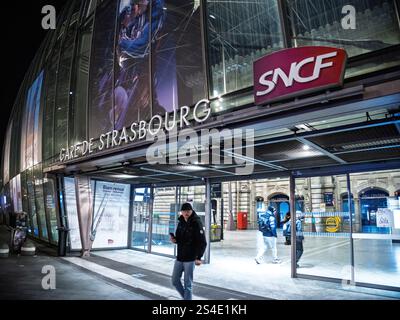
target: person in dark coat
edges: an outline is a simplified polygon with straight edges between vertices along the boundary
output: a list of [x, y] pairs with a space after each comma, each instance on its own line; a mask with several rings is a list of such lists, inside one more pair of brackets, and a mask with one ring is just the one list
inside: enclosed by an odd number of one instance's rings
[[[184, 203], [181, 209], [181, 214], [175, 235], [171, 235], [171, 242], [177, 244], [177, 259], [176, 259], [172, 276], [172, 283], [184, 300], [192, 300], [193, 276], [195, 266], [201, 266], [202, 262], [201, 260], [204, 254], [207, 244], [204, 228], [200, 218], [193, 209], [190, 203]], [[184, 272], [184, 285], [182, 285], [181, 277]]]

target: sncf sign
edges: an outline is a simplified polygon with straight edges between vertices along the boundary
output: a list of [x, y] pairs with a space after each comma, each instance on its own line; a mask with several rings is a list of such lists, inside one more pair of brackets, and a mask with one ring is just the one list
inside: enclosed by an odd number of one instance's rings
[[273, 102], [279, 99], [291, 97], [320, 90], [342, 85], [346, 66], [347, 56], [345, 51], [337, 48], [316, 46], [314, 47], [309, 46], [283, 50], [261, 58], [254, 62], [254, 79], [255, 101], [257, 105]]

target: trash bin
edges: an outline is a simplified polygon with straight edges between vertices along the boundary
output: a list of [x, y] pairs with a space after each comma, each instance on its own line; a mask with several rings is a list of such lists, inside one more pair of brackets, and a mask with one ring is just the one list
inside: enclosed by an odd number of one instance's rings
[[59, 227], [61, 228], [57, 228], [59, 237], [58, 242], [58, 256], [62, 257], [67, 255], [66, 254], [67, 242], [68, 232], [71, 230], [64, 227]]
[[247, 230], [248, 226], [248, 221], [247, 216], [248, 216], [247, 212], [239, 212], [237, 216], [237, 226], [238, 230]]

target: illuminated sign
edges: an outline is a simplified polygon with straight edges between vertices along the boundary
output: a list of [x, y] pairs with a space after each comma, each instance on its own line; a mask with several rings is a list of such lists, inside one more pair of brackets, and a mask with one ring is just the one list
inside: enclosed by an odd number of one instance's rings
[[313, 46], [309, 46], [282, 50], [261, 58], [254, 62], [254, 80], [255, 102], [258, 106], [265, 103], [270, 103], [280, 99], [288, 98], [320, 90], [343, 85], [344, 76], [347, 57], [345, 50], [331, 47]]
[[[186, 126], [190, 126], [189, 119], [193, 119], [197, 123], [203, 123], [208, 120], [211, 114], [211, 110], [210, 101], [205, 99], [198, 102], [192, 110], [186, 106], [181, 107], [181, 108], [170, 113], [167, 111], [164, 119], [159, 115], [155, 115], [149, 122], [145, 121], [135, 122], [119, 131], [115, 130], [102, 134], [96, 139], [91, 139], [87, 141], [80, 142], [70, 147], [61, 149], [59, 155], [60, 162], [64, 162], [88, 155], [98, 151], [102, 151], [140, 140], [145, 139], [148, 135], [155, 136], [163, 130], [169, 132], [177, 128], [179, 122], [179, 128], [182, 129]], [[97, 139], [98, 143], [94, 143]]]

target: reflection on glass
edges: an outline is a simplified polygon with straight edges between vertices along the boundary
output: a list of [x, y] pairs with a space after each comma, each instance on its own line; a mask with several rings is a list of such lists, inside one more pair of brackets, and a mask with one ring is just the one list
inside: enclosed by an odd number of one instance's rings
[[171, 187], [167, 188], [155, 188], [154, 191], [153, 217], [152, 232], [152, 252], [165, 254], [173, 256], [175, 253], [175, 245], [170, 242], [170, 237], [169, 233], [175, 233], [176, 229], [178, 208], [176, 201], [176, 187]]
[[396, 217], [400, 212], [400, 199], [395, 191], [397, 187], [396, 182], [400, 177], [400, 170], [394, 170], [390, 171], [370, 172], [350, 175], [351, 183], [353, 187], [353, 194], [356, 195], [354, 201], [354, 205], [356, 213], [356, 218], [362, 227], [355, 231], [358, 233], [353, 234], [354, 240], [355, 272], [355, 278], [356, 282], [370, 283], [400, 288], [400, 247], [399, 243], [400, 239], [400, 226], [396, 226]]
[[44, 201], [43, 182], [42, 169], [41, 164], [34, 167], [33, 175], [34, 173], [34, 181], [35, 199], [36, 211], [40, 225], [40, 238], [43, 240], [48, 241], [49, 239], [47, 228], [47, 222]]
[[208, 41], [211, 79], [212, 82], [210, 90], [211, 97], [217, 97], [224, 94], [248, 87], [253, 85], [253, 62], [261, 57], [284, 47], [277, 4], [277, 0], [256, 0], [245, 3], [238, 1], [221, 1], [207, 0]]
[[340, 194], [347, 191], [347, 181], [346, 176], [328, 176], [299, 179], [296, 179], [296, 196], [303, 199], [303, 211], [297, 210], [296, 215], [300, 222], [304, 237], [303, 246], [304, 251], [301, 259], [297, 262], [299, 266], [297, 272], [303, 274], [343, 279], [350, 279], [350, 229], [349, 212], [341, 210], [343, 207], [340, 202]]
[[28, 199], [28, 203], [29, 215], [32, 222], [33, 230], [33, 234], [35, 237], [39, 237], [38, 219], [37, 215], [35, 198], [34, 185], [34, 181], [33, 168], [26, 170], [27, 174], [27, 183]]
[[77, 204], [75, 190], [75, 182], [74, 178], [64, 178], [64, 194], [65, 198], [61, 198], [61, 203], [65, 201], [65, 205], [68, 225], [69, 230], [70, 228], [69, 234], [70, 246], [72, 250], [78, 250], [82, 249], [79, 226], [77, 210]]
[[96, 20], [93, 36], [93, 45], [90, 67], [89, 110], [89, 137], [98, 137], [102, 134], [113, 130], [114, 126], [113, 97], [113, 83], [114, 53], [115, 17], [118, 1], [110, 1], [107, 6], [96, 11], [95, 22]]
[[[371, 0], [367, 1], [361, 0], [315, 1], [293, 0], [287, 0], [293, 34], [292, 45], [296, 47], [305, 46], [330, 46], [345, 49], [349, 57], [355, 56], [389, 47], [400, 43], [400, 31], [393, 0]], [[348, 71], [346, 76], [355, 75], [364, 72], [369, 72], [385, 67], [386, 63], [391, 64], [398, 64], [398, 57], [382, 57], [378, 64], [374, 63], [368, 65], [364, 64]], [[350, 5], [355, 8], [355, 15], [352, 15], [352, 20], [355, 21], [355, 28], [344, 28], [341, 22], [345, 22], [351, 13], [343, 14], [342, 11], [343, 7]]]
[[49, 219], [50, 234], [50, 238], [53, 243], [58, 243], [58, 233], [57, 226], [58, 228], [57, 215], [55, 199], [56, 194], [55, 185], [55, 179], [48, 177], [43, 178], [44, 199], [46, 214]]
[[[153, 76], [154, 82], [153, 113], [161, 115], [176, 110], [182, 106], [193, 106], [197, 102], [206, 97], [202, 46], [201, 40], [200, 11], [199, 1], [171, 1], [165, 1], [164, 8], [161, 8], [159, 13], [162, 18], [162, 25], [158, 33], [154, 38], [155, 42], [153, 46], [153, 60], [154, 72]], [[159, 10], [153, 6], [153, 16], [160, 16], [154, 10]], [[154, 1], [161, 4], [164, 1]]]
[[132, 247], [138, 249], [148, 251], [149, 241], [149, 236], [150, 210], [150, 188], [143, 188], [139, 189], [135, 189], [133, 192], [133, 215], [132, 238]]

